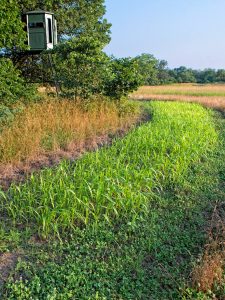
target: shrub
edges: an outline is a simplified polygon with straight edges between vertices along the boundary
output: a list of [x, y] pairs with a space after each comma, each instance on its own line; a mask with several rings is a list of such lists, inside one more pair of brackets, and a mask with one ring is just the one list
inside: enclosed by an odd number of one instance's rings
[[22, 100], [25, 102], [34, 98], [35, 94], [35, 90], [33, 85], [29, 85], [25, 83], [24, 78], [20, 77], [20, 73], [14, 66], [11, 60], [6, 58], [2, 58], [1, 60], [0, 58], [0, 98], [1, 104], [6, 106], [8, 107], [12, 107], [18, 100]]
[[106, 77], [104, 89], [104, 94], [114, 99], [120, 100], [121, 98], [125, 96], [126, 97], [131, 92], [135, 90], [140, 86], [141, 82], [141, 77], [138, 71], [138, 67], [137, 63], [135, 59], [127, 58], [119, 58], [121, 59], [112, 58], [111, 61], [110, 67], [111, 73], [111, 77]]

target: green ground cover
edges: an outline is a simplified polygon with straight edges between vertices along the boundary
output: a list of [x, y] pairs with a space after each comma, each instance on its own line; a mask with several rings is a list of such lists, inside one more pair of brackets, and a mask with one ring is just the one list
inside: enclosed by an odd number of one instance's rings
[[[216, 128], [212, 112], [194, 104], [154, 102], [146, 105], [152, 116], [151, 122], [131, 131], [125, 139], [115, 141], [111, 147], [87, 154], [80, 160], [74, 163], [64, 162], [54, 169], [46, 169], [39, 175], [35, 175], [25, 184], [13, 187], [5, 194], [1, 194], [1, 213], [4, 217], [4, 223], [14, 223], [14, 236], [17, 229], [18, 242], [16, 247], [23, 247], [26, 259], [21, 260], [2, 290], [2, 299], [181, 299], [188, 299], [186, 288], [190, 272], [206, 240], [206, 228], [214, 203], [224, 196], [220, 191], [221, 180], [224, 180], [224, 134], [222, 120], [216, 116], [222, 125]], [[27, 237], [37, 234], [47, 242], [35, 242]], [[2, 239], [10, 235], [10, 230], [2, 226]], [[14, 246], [8, 239], [4, 247], [11, 251]]]

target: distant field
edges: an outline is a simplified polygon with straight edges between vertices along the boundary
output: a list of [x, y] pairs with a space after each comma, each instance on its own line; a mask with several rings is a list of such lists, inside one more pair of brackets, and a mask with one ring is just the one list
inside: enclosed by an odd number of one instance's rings
[[143, 86], [136, 92], [131, 95], [131, 98], [139, 100], [171, 100], [176, 101], [195, 102], [203, 104], [206, 106], [215, 108], [225, 110], [225, 85], [219, 84], [204, 85], [196, 84], [173, 84], [175, 85], [155, 86]]

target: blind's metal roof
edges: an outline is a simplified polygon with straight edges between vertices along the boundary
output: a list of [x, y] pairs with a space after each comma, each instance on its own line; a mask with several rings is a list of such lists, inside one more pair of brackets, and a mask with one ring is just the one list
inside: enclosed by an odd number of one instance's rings
[[26, 14], [52, 14], [53, 16], [54, 13], [42, 10], [37, 10], [33, 11], [28, 11], [24, 13]]

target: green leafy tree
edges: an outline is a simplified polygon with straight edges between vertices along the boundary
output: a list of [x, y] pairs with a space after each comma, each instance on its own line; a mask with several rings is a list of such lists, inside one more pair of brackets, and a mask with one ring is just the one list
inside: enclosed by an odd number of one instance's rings
[[[43, 69], [42, 65], [47, 66], [45, 53], [34, 56], [30, 59], [29, 55], [22, 56], [17, 54], [17, 50], [24, 47], [26, 40], [26, 35], [23, 30], [24, 25], [21, 21], [21, 15], [27, 11], [41, 9], [54, 12], [58, 23], [58, 32], [61, 43], [53, 53], [56, 69], [57, 67], [57, 76], [62, 86], [63, 90], [67, 95], [84, 97], [85, 98], [92, 94], [102, 91], [103, 74], [106, 72], [106, 65], [104, 65], [108, 60], [102, 50], [106, 44], [110, 41], [110, 25], [104, 17], [105, 11], [104, 0], [12, 0], [8, 0], [10, 4], [8, 6], [6, 0], [3, 0], [5, 4], [4, 9], [4, 14], [2, 14], [2, 26], [0, 29], [1, 46], [12, 51], [12, 59], [14, 63], [20, 70], [23, 75], [27, 79], [41, 81], [44, 77], [53, 82], [54, 78], [49, 71], [49, 66]], [[4, 24], [7, 23], [9, 16], [14, 11], [12, 22], [9, 22], [6, 34]], [[9, 41], [6, 46], [5, 40]], [[11, 33], [15, 34], [15, 38]]]
[[158, 78], [158, 72], [157, 67], [158, 61], [153, 55], [144, 53], [139, 56], [138, 56], [134, 59], [137, 61], [138, 71], [142, 79], [142, 84], [147, 85], [156, 85], [159, 83]]
[[61, 39], [67, 39], [75, 37], [77, 38], [86, 36], [90, 36], [96, 39], [101, 42], [103, 48], [110, 40], [110, 28], [111, 26], [104, 17], [106, 10], [104, 4], [104, 0], [37, 0], [19, 0], [18, 3], [21, 12], [38, 9], [48, 10], [54, 12], [58, 23], [58, 32]]
[[123, 58], [117, 59], [112, 56], [110, 64], [110, 76], [105, 80], [104, 89], [104, 94], [116, 100], [120, 100], [122, 97], [126, 97], [130, 93], [138, 88], [141, 84], [142, 78], [139, 72], [139, 67], [136, 59], [128, 58]]
[[168, 62], [165, 60], [158, 60], [157, 67], [157, 75], [159, 84], [164, 84], [173, 83], [174, 81], [174, 80], [170, 75], [170, 74], [169, 70], [167, 66], [168, 66]]
[[[32, 10], [39, 8], [45, 10], [54, 11], [58, 23], [58, 30], [60, 43], [53, 53], [54, 62], [57, 72], [57, 77], [62, 88], [62, 92], [68, 96], [86, 98], [101, 89], [101, 71], [106, 60], [106, 55], [101, 51], [110, 40], [110, 25], [104, 17], [105, 11], [104, 0], [77, 0], [73, 1], [69, 0], [45, 0], [41, 1], [35, 0], [24, 0], [18, 2], [21, 11]], [[23, 60], [20, 67], [24, 75], [30, 74], [30, 79], [35, 78], [40, 82], [44, 77], [53, 82], [54, 79], [49, 71], [49, 64], [42, 64], [48, 67], [43, 69], [40, 63], [40, 56], [38, 55], [31, 62], [28, 56], [25, 63]], [[46, 56], [44, 52], [41, 56], [42, 61], [46, 62]]]
[[25, 49], [26, 47], [25, 45], [26, 35], [23, 29], [23, 24], [21, 20], [20, 12], [20, 8], [16, 0], [1, 0], [0, 17], [0, 49], [5, 49], [3, 50], [18, 48]]
[[20, 72], [14, 66], [11, 60], [7, 58], [1, 58], [0, 61], [0, 127], [7, 122], [13, 119], [15, 113], [17, 113], [20, 109], [16, 105], [18, 101], [23, 99], [23, 102], [28, 101], [35, 98], [35, 91], [31, 85], [27, 85], [24, 80], [20, 75]]
[[225, 82], [225, 70], [221, 69], [219, 69], [216, 74], [216, 81], [219, 82]]
[[194, 73], [192, 69], [189, 69], [183, 66], [174, 69], [173, 72], [175, 80], [178, 83], [192, 83], [196, 82], [196, 77], [195, 79]]
[[217, 78], [216, 80], [216, 71], [213, 69], [208, 68], [210, 69], [205, 69], [203, 72], [203, 76], [205, 84], [206, 83], [211, 83], [216, 82]]
[[107, 73], [109, 73], [107, 66], [109, 62], [109, 59], [106, 54], [102, 52], [101, 48], [101, 44], [95, 39], [90, 37], [88, 38], [83, 37], [78, 40], [72, 39], [58, 46], [55, 51], [56, 64], [56, 68], [62, 91], [67, 97], [70, 96], [76, 99], [79, 97], [85, 99], [95, 94], [101, 94], [103, 90], [104, 82], [105, 79], [108, 78]]
[[20, 73], [19, 72], [13, 65], [11, 60], [9, 59], [1, 58], [0, 61], [0, 99], [2, 104], [11, 106], [12, 105], [21, 97], [23, 96], [24, 92], [24, 80], [20, 77]]

